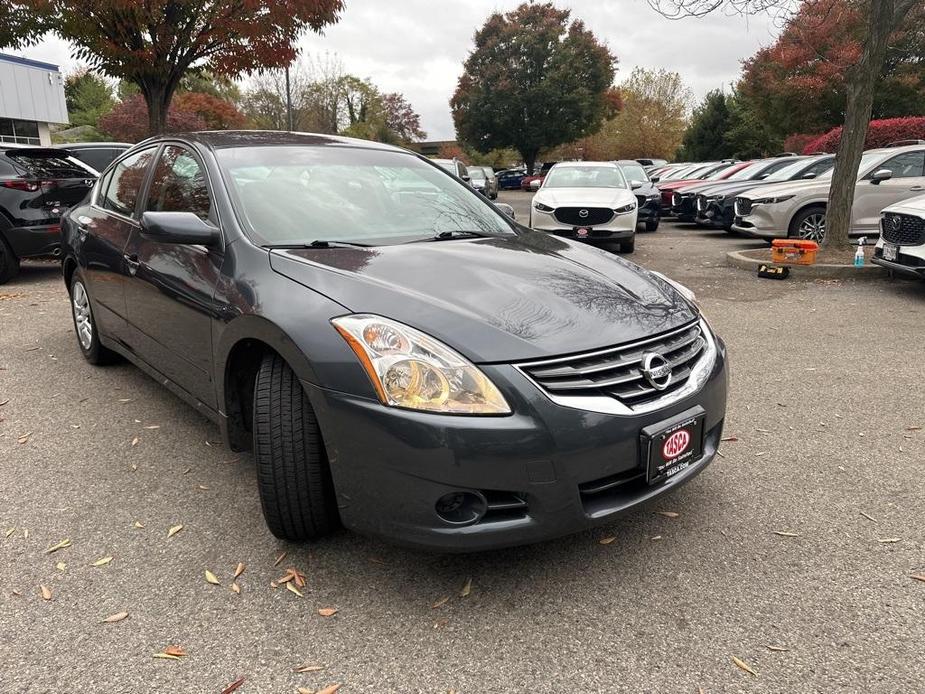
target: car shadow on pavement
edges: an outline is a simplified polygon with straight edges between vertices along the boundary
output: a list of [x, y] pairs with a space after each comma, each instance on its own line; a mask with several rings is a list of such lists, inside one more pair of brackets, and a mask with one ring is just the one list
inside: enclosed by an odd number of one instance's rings
[[61, 274], [61, 264], [57, 261], [31, 261], [22, 263], [19, 275], [4, 285], [0, 285], [0, 291], [14, 291], [18, 288], [36, 284], [54, 277]]

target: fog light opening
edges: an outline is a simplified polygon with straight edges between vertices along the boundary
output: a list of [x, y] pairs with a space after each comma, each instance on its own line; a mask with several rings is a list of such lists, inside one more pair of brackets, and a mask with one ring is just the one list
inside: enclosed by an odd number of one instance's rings
[[436, 514], [445, 522], [454, 525], [469, 525], [478, 522], [484, 515], [487, 509], [487, 501], [481, 493], [468, 491], [455, 491], [444, 495], [438, 499], [435, 505]]

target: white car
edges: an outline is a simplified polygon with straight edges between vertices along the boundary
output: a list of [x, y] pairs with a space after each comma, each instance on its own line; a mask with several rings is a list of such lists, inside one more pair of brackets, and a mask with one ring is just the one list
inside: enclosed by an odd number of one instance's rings
[[554, 165], [547, 174], [531, 203], [529, 226], [534, 229], [573, 239], [590, 242], [619, 242], [621, 252], [631, 253], [634, 249], [637, 214], [637, 202], [632, 186], [625, 178], [619, 166], [612, 162], [562, 162]]
[[885, 208], [882, 212], [880, 238], [877, 243], [872, 261], [898, 274], [925, 280], [925, 195]]
[[[733, 230], [754, 237], [768, 239], [790, 237], [821, 241], [825, 235], [826, 208], [832, 174], [831, 170], [812, 180], [752, 188], [736, 198]], [[888, 147], [866, 151], [861, 160], [852, 208], [849, 232], [851, 236], [875, 237], [879, 234], [880, 211], [889, 206], [925, 192], [925, 143], [906, 146]]]

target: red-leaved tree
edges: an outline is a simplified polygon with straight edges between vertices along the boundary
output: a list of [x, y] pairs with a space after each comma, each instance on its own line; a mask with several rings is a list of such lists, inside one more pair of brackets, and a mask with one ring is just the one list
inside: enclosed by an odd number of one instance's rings
[[21, 47], [37, 43], [48, 31], [73, 44], [76, 57], [92, 68], [137, 85], [147, 106], [148, 134], [162, 133], [167, 127], [169, 107], [182, 78], [192, 68], [206, 69], [217, 75], [231, 76], [260, 69], [286, 66], [295, 58], [297, 37], [306, 29], [317, 31], [338, 20], [344, 0], [1, 0], [0, 5], [0, 46]]
[[[191, 92], [180, 92], [173, 101], [167, 115], [163, 132], [185, 132], [209, 129], [224, 129], [240, 127], [244, 122], [244, 116], [229, 102], [207, 94]], [[106, 115], [100, 118], [98, 124], [98, 129], [118, 141], [137, 142], [148, 136], [146, 105], [142, 96], [137, 94], [119, 103]]]
[[[870, 122], [864, 144], [865, 149], [883, 147], [895, 142], [906, 140], [925, 140], [925, 116], [875, 120]], [[802, 151], [806, 154], [819, 151], [834, 153], [838, 149], [842, 136], [843, 128], [839, 126], [820, 136], [814, 138], [807, 142]]]

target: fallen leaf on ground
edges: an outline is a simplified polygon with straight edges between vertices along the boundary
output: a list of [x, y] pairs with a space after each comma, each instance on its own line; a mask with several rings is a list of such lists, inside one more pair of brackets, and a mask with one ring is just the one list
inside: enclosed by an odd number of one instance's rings
[[800, 537], [799, 533], [797, 533], [786, 531], [782, 531], [774, 530], [773, 533], [780, 536], [787, 537]]
[[233, 582], [230, 586], [230, 590], [237, 594], [240, 594], [241, 590], [239, 584], [238, 586], [237, 582]]
[[877, 542], [889, 544], [896, 543], [901, 542], [901, 538], [880, 538]]
[[164, 653], [156, 653], [151, 656], [157, 659], [180, 660], [180, 658], [176, 656]]
[[182, 474], [187, 474], [191, 472], [191, 467], [189, 467], [185, 469]]
[[40, 590], [43, 600], [50, 601], [52, 598], [52, 593], [51, 589], [44, 585], [40, 585]]
[[182, 530], [184, 526], [180, 524], [171, 527], [168, 531], [167, 537], [168, 539]]
[[877, 522], [877, 520], [868, 514], [862, 511], [861, 510], [860, 515], [873, 522]]
[[922, 429], [922, 427], [920, 426], [911, 426], [906, 428], [907, 431], [917, 431]]
[[71, 547], [71, 539], [65, 539], [50, 547], [46, 551], [46, 553], [52, 553], [64, 548]]
[[385, 561], [378, 557], [370, 557], [369, 560], [372, 564], [373, 563], [381, 565], [386, 565]]
[[670, 518], [674, 518], [679, 517], [680, 514], [678, 512], [668, 511], [658, 511], [657, 513], [660, 515]]
[[333, 694], [339, 690], [342, 685], [338, 683], [336, 684], [332, 684], [322, 689], [317, 691], [316, 694]]
[[287, 554], [286, 552], [282, 552], [276, 559], [273, 565], [274, 567], [279, 565], [286, 556]]
[[132, 441], [131, 442], [131, 446], [134, 447], [138, 444], [140, 440], [138, 437], [134, 437]]
[[115, 623], [121, 621], [125, 619], [130, 615], [126, 612], [120, 612], [111, 615], [107, 617], [103, 620], [103, 623]]
[[295, 594], [299, 597], [304, 597], [297, 587], [290, 581], [285, 584], [287, 590]]
[[661, 535], [657, 535], [650, 538], [651, 541], [658, 541], [662, 540], [662, 536]]
[[739, 440], [737, 436], [734, 435], [721, 438], [722, 443], [723, 442], [734, 442]]
[[736, 666], [744, 671], [749, 673], [754, 676], [757, 676], [757, 674], [747, 663], [740, 659], [735, 656], [732, 656], [732, 660]]
[[161, 427], [158, 425], [148, 425], [150, 426], [145, 426], [144, 429], [151, 430], [159, 429]]
[[205, 570], [204, 575], [205, 573], [205, 580], [209, 583], [215, 585], [220, 585], [220, 583], [216, 576], [209, 570]]
[[925, 582], [925, 574], [914, 574], [909, 577], [915, 580]]
[[171, 645], [165, 648], [163, 652], [168, 655], [171, 655], [177, 657], [183, 657], [187, 655], [187, 654], [181, 646]]
[[246, 567], [244, 563], [239, 562], [236, 568], [233, 576], [235, 579], [244, 573]]
[[325, 666], [315, 665], [301, 665], [293, 668], [293, 672], [298, 673], [315, 672], [323, 670]]
[[432, 609], [437, 609], [441, 607], [449, 601], [449, 596], [444, 596], [431, 605]]
[[470, 595], [472, 587], [472, 579], [470, 576], [466, 581], [459, 593], [460, 597], [466, 597]]
[[10, 528], [6, 531], [5, 536], [7, 538], [11, 537], [15, 532], [17, 528], [13, 527], [15, 528]]
[[610, 537], [606, 537], [599, 540], [599, 544], [606, 545], [607, 545], [615, 541], [616, 537], [614, 536], [608, 536]]
[[131, 402], [133, 400], [130, 398], [122, 398], [118, 400], [118, 402], [123, 403]]
[[435, 621], [433, 628], [438, 629], [443, 627], [447, 625], [449, 620], [446, 618], [442, 618]]
[[6, 400], [0, 401], [0, 406], [4, 406], [5, 405], [11, 400], [8, 399], [4, 399]]
[[314, 694], [314, 690], [303, 687], [298, 687], [296, 691], [297, 691], [297, 694]]
[[772, 645], [767, 645], [766, 648], [771, 651], [780, 652], [785, 652], [790, 650], [789, 648], [780, 646]]
[[23, 435], [22, 435], [18, 438], [18, 442], [19, 444], [23, 444], [27, 443], [29, 439], [33, 432], [29, 432]]
[[99, 559], [93, 562], [90, 566], [97, 567], [103, 566], [109, 564], [113, 560], [113, 556], [108, 556]]
[[60, 571], [65, 571], [66, 567], [66, 563], [64, 562], [57, 562], [55, 566], [56, 569]]
[[230, 694], [235, 691], [242, 686], [245, 681], [245, 676], [241, 676], [236, 680], [228, 685], [222, 690], [221, 694]]
[[138, 528], [140, 529], [145, 527], [141, 522], [137, 521], [136, 520], [133, 524], [133, 527]]
[[323, 617], [330, 617], [338, 612], [338, 608], [319, 608], [318, 611], [319, 615]]

